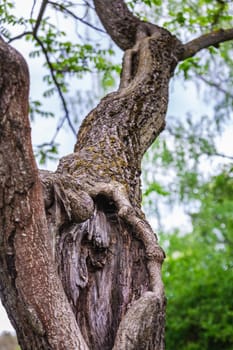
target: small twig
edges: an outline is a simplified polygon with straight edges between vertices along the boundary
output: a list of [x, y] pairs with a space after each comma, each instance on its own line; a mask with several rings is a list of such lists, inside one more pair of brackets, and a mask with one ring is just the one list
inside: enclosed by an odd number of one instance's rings
[[206, 155], [211, 156], [215, 156], [224, 158], [228, 159], [233, 160], [233, 156], [226, 155], [218, 152], [214, 153], [205, 153]]
[[[27, 35], [31, 35], [36, 36], [44, 13], [48, 2], [48, 0], [43, 0], [38, 16], [34, 27], [32, 31], [26, 31], [8, 40], [8, 43], [10, 43], [16, 40], [18, 40]], [[33, 5], [31, 11], [30, 17], [32, 18], [33, 13], [36, 2], [36, 0], [34, 0]]]
[[[56, 130], [50, 142], [51, 145], [53, 145], [57, 136], [61, 129], [66, 119], [66, 114], [60, 121], [58, 125], [57, 126]], [[75, 135], [76, 137], [76, 133], [75, 131]]]
[[225, 94], [233, 99], [233, 94], [232, 94], [228, 91], [223, 88], [218, 84], [214, 82], [208, 80], [204, 77], [198, 74], [197, 73], [197, 77], [210, 86], [214, 87], [219, 91]]
[[83, 1], [87, 7], [92, 8], [90, 9], [94, 10], [96, 9], [92, 6], [91, 5], [88, 1], [84, 0]]
[[14, 42], [12, 41], [18, 40], [27, 35], [33, 35], [33, 32], [31, 31], [26, 31], [14, 37], [9, 39], [8, 42], [9, 43]]
[[36, 36], [41, 22], [45, 11], [46, 7], [48, 3], [48, 0], [43, 0], [42, 3], [37, 19], [35, 25], [33, 29], [33, 33], [35, 37]]
[[76, 20], [77, 20], [93, 29], [106, 34], [106, 32], [100, 28], [99, 28], [84, 20], [83, 18], [79, 17], [71, 11], [63, 6], [64, 5], [58, 4], [52, 1], [48, 1], [49, 4], [56, 8], [58, 8], [62, 11], [66, 13], [72, 17]]
[[51, 146], [55, 143], [51, 141], [49, 142], [45, 142], [41, 144], [35, 146], [38, 148], [42, 148], [46, 146]]
[[30, 18], [34, 17], [33, 16], [33, 14], [36, 3], [37, 0], [34, 0], [33, 3], [30, 14]]
[[46, 50], [42, 41], [36, 36], [34, 36], [35, 40], [37, 41], [41, 48], [45, 57], [53, 80], [58, 92], [60, 98], [62, 102], [63, 107], [65, 112], [64, 120], [62, 124], [62, 126], [65, 120], [66, 119], [70, 128], [75, 136], [76, 136], [76, 132], [72, 123], [70, 119], [67, 104], [64, 97], [59, 83], [54, 73], [54, 70], [47, 51]]
[[56, 140], [58, 134], [62, 128], [63, 125], [66, 119], [66, 116], [62, 117], [64, 118], [61, 118], [56, 128], [56, 130], [53, 136], [49, 142], [45, 142], [37, 146], [38, 148], [42, 148], [46, 146], [53, 146], [55, 144], [55, 140]]

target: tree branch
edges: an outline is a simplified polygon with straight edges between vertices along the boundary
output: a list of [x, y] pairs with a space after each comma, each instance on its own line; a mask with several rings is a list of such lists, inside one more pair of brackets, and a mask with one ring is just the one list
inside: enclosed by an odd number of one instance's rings
[[37, 18], [36, 23], [33, 29], [33, 33], [35, 37], [37, 34], [37, 32], [44, 14], [48, 1], [49, 0], [43, 0], [39, 13]]
[[205, 83], [212, 87], [216, 88], [216, 89], [229, 97], [233, 99], [233, 94], [229, 91], [228, 91], [221, 86], [219, 82], [219, 84], [213, 81], [211, 81], [207, 79], [203, 76], [199, 74], [197, 74], [197, 77]]
[[65, 117], [62, 119], [63, 121], [67, 120], [69, 126], [74, 135], [76, 136], [76, 132], [72, 123], [70, 119], [69, 112], [66, 101], [64, 97], [59, 83], [54, 73], [54, 70], [47, 51], [43, 43], [38, 36], [35, 35], [34, 37], [40, 46], [46, 59], [52, 78], [57, 89], [59, 97], [60, 97], [65, 113]]
[[33, 3], [30, 14], [30, 18], [32, 19], [34, 10], [36, 4], [36, 0], [33, 0]]
[[226, 159], [233, 160], [233, 156], [228, 155], [221, 153], [218, 152], [214, 153], [205, 153], [209, 156], [212, 156], [221, 157]]
[[31, 31], [26, 31], [14, 37], [9, 39], [8, 42], [8, 44], [16, 40], [18, 40], [22, 38], [27, 35], [33, 35], [33, 32]]
[[225, 29], [227, 30], [221, 29], [205, 34], [183, 45], [183, 49], [178, 56], [179, 61], [181, 61], [193, 56], [198, 52], [203, 49], [212, 46], [218, 46], [220, 43], [231, 40], [233, 39], [233, 28], [229, 29]]
[[29, 75], [27, 65], [22, 56], [15, 50], [0, 39], [0, 128], [1, 132], [0, 143], [0, 240], [1, 244], [0, 257], [0, 295], [18, 335], [21, 347], [27, 349], [30, 342], [30, 348], [43, 350], [50, 349], [79, 349], [88, 350], [65, 294], [53, 259], [51, 241], [46, 220], [42, 190], [37, 168], [32, 151], [31, 138], [31, 131], [28, 116]]
[[77, 20], [93, 29], [103, 33], [107, 33], [105, 31], [100, 28], [99, 28], [84, 20], [83, 18], [79, 17], [67, 8], [61, 4], [55, 3], [57, 2], [49, 1], [47, 2], [55, 8], [58, 8], [63, 12], [69, 15], [75, 19], [76, 20]]
[[94, 0], [95, 10], [108, 34], [109, 34], [114, 42], [123, 50], [131, 48], [134, 46], [139, 36], [149, 36], [156, 32], [161, 32], [161, 30], [165, 31], [166, 30], [150, 23], [147, 23], [134, 16], [128, 9], [126, 5], [123, 0]]

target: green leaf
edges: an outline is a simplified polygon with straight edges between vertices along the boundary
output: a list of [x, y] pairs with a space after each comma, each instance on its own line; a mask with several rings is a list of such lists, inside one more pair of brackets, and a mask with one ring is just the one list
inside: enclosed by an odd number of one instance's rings
[[166, 196], [170, 194], [168, 191], [164, 190], [160, 184], [156, 182], [151, 182], [153, 183], [150, 183], [143, 195], [145, 197], [152, 193], [153, 192], [155, 192], [159, 194], [159, 195]]

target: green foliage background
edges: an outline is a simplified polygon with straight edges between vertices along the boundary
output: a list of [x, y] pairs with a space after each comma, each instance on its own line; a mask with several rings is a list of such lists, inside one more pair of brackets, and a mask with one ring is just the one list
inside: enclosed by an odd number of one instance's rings
[[225, 350], [233, 349], [233, 333], [232, 329], [233, 319], [233, 301], [232, 297], [233, 275], [233, 218], [232, 214], [233, 206], [233, 167], [214, 177], [200, 188], [201, 205], [199, 211], [192, 214], [192, 220], [193, 228], [192, 232], [185, 234], [174, 232], [169, 235], [169, 247], [167, 251], [168, 258], [164, 266], [164, 281], [166, 286], [168, 302], [167, 309], [167, 349], [200, 350], [198, 349]]

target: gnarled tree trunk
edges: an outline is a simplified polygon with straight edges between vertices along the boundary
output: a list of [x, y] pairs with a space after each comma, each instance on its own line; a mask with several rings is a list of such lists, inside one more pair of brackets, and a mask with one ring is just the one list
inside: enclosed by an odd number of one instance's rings
[[232, 30], [215, 32], [183, 45], [165, 29], [140, 21], [130, 13], [122, 0], [95, 0], [96, 11], [110, 36], [125, 51], [119, 90], [102, 99], [99, 104], [85, 119], [79, 131], [74, 153], [62, 158], [55, 173], [37, 170], [32, 152], [28, 115], [28, 97], [29, 81], [27, 67], [21, 55], [0, 40], [0, 262], [0, 292], [2, 301], [15, 328], [22, 350], [65, 349], [120, 350], [139, 349], [164, 350], [165, 300], [161, 275], [161, 267], [164, 257], [163, 251], [158, 244], [157, 238], [145, 218], [141, 208], [141, 195], [140, 184], [141, 160], [146, 150], [164, 128], [168, 97], [168, 84], [178, 61], [193, 55], [202, 48], [232, 38]]
[[140, 207], [141, 199], [140, 183], [141, 161], [143, 155], [151, 143], [164, 127], [168, 96], [168, 84], [174, 65], [173, 53], [178, 41], [167, 32], [159, 30], [148, 36], [141, 37], [134, 46], [125, 53], [120, 87], [118, 91], [105, 97], [100, 103], [85, 119], [79, 131], [74, 153], [62, 159], [55, 174], [42, 172], [42, 180], [47, 191], [47, 216], [51, 231], [56, 235], [56, 259], [63, 285], [87, 344], [92, 349], [137, 349], [141, 348], [156, 349], [164, 349], [164, 295], [160, 272], [164, 255], [151, 228], [145, 219]]

